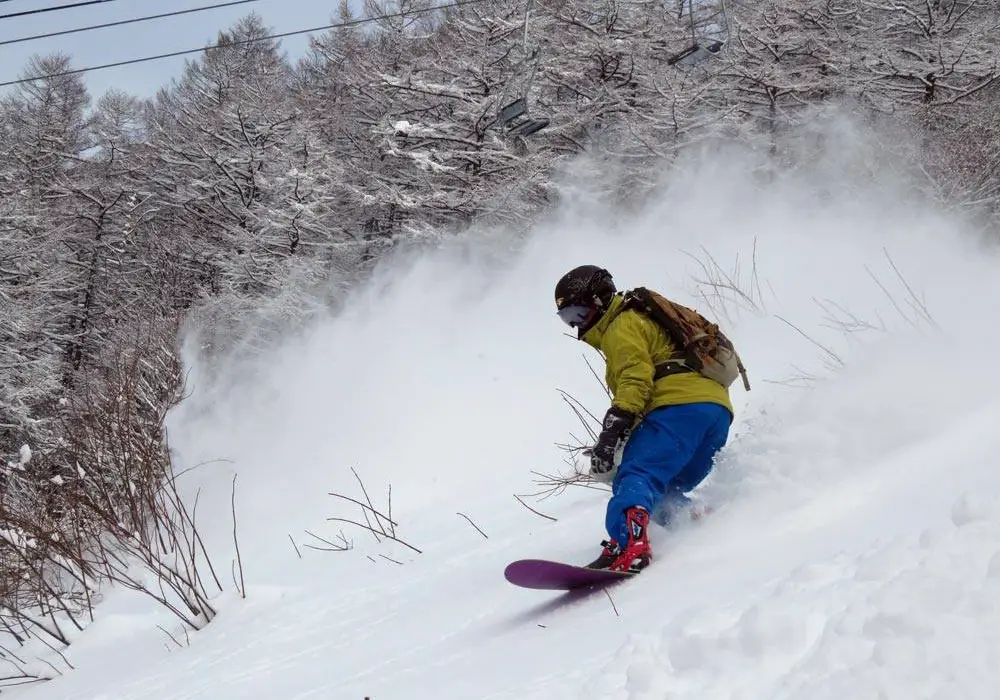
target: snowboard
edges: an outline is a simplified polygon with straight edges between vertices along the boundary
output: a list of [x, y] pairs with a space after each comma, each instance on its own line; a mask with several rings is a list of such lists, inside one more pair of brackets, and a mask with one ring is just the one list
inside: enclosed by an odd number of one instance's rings
[[606, 585], [633, 577], [635, 573], [591, 569], [584, 567], [550, 560], [532, 559], [524, 559], [512, 562], [505, 568], [504, 575], [510, 583], [525, 588], [547, 590], [562, 590], [567, 591]]

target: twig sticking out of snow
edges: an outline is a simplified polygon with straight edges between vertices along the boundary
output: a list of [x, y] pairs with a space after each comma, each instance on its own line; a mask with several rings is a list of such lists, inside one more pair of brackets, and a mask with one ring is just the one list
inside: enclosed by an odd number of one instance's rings
[[471, 524], [484, 538], [488, 539], [488, 537], [469, 517], [459, 511], [457, 514], [463, 518]]
[[[302, 546], [319, 551], [348, 551], [354, 547], [346, 538], [342, 530], [338, 535], [339, 542], [333, 542], [327, 539], [321, 537], [307, 530], [305, 533], [329, 546], [327, 547], [319, 547], [307, 544]], [[297, 546], [295, 551], [298, 551]]]
[[618, 610], [609, 591], [605, 588], [606, 589], [602, 589], [606, 595], [617, 617], [621, 617]]
[[236, 557], [233, 565], [234, 569], [238, 569], [239, 579], [237, 582], [235, 572], [233, 572], [234, 584], [240, 594], [241, 598], [246, 598], [246, 587], [242, 560], [237, 533], [237, 521], [235, 495], [236, 476], [234, 473], [232, 485], [231, 507], [233, 526], [233, 538]]
[[392, 493], [391, 482], [388, 486], [386, 512], [384, 513], [376, 508], [360, 476], [352, 466], [351, 470], [357, 480], [365, 501], [334, 492], [327, 494], [362, 508], [363, 523], [348, 518], [338, 517], [329, 517], [327, 521], [341, 522], [353, 525], [369, 532], [380, 542], [384, 538], [394, 541], [412, 550], [418, 554], [422, 554], [421, 550], [397, 536], [396, 531], [398, 524], [392, 518]]
[[558, 520], [555, 517], [543, 514], [527, 505], [516, 493], [513, 497], [527, 509], [533, 513], [539, 516], [554, 522]]
[[302, 557], [301, 553], [291, 534], [289, 532], [288, 536], [299, 559], [303, 558]]

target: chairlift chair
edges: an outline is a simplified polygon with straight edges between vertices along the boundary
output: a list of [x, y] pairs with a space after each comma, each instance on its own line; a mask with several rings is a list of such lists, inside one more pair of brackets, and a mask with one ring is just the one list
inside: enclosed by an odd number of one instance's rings
[[719, 54], [725, 44], [725, 41], [715, 40], [703, 40], [693, 42], [694, 43], [682, 51], [672, 56], [667, 59], [667, 64], [672, 65], [693, 66], [703, 62]]
[[[683, 50], [667, 58], [667, 65], [682, 67], [689, 67], [698, 65], [718, 55], [724, 47], [729, 37], [729, 29], [728, 12], [726, 6], [726, 0], [719, 0], [722, 17], [722, 26], [706, 33], [702, 26], [701, 36], [697, 36], [698, 32], [695, 21], [694, 12], [695, 0], [685, 0], [689, 10], [689, 17], [691, 37], [691, 44]], [[724, 38], [720, 39], [716, 38], [721, 32]]]
[[550, 123], [549, 118], [534, 118], [529, 114], [527, 101], [526, 97], [519, 97], [501, 109], [493, 125], [505, 135], [527, 137], [547, 127]]

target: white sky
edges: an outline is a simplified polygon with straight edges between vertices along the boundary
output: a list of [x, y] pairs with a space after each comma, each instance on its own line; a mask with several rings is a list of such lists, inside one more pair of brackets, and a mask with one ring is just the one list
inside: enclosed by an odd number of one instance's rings
[[[0, 83], [20, 78], [31, 55], [61, 52], [71, 55], [74, 69], [203, 46], [214, 41], [219, 31], [226, 29], [245, 15], [255, 11], [275, 33], [318, 27], [336, 21], [337, 0], [259, 0], [242, 5], [152, 21], [0, 46]], [[101, 4], [0, 20], [0, 42], [40, 34], [221, 3], [227, 0], [111, 0]], [[141, 97], [149, 97], [181, 72], [185, 59], [196, 59], [198, 54], [85, 73], [84, 78], [94, 100], [110, 88], [118, 88]], [[0, 16], [28, 10], [70, 4], [82, 0], [0, 0]], [[293, 60], [302, 55], [308, 46], [308, 34], [282, 39], [281, 46]], [[352, 0], [351, 4], [357, 11], [361, 0]], [[0, 88], [3, 93], [11, 88]]]

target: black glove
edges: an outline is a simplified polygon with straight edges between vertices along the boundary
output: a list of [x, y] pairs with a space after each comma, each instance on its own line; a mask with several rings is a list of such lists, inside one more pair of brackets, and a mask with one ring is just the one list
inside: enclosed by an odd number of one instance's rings
[[602, 423], [602, 430], [595, 445], [590, 451], [592, 474], [606, 474], [614, 469], [614, 457], [619, 441], [627, 439], [635, 419], [635, 415], [613, 405], [607, 412]]

